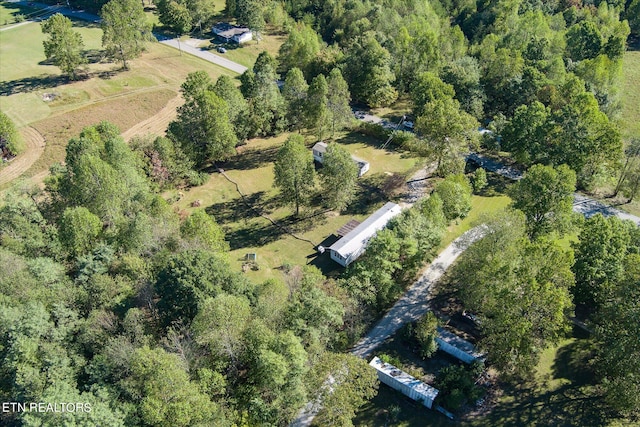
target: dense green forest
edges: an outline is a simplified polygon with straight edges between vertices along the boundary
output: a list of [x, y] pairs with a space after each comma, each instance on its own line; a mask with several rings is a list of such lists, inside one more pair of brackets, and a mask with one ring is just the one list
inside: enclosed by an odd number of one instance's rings
[[[288, 32], [277, 59], [264, 52], [236, 84], [226, 75], [214, 82], [204, 71], [190, 74], [181, 88], [185, 101], [163, 138], [138, 138], [127, 144], [116, 127], [106, 121], [86, 128], [67, 144], [65, 162], [54, 166], [43, 190], [20, 183], [8, 192], [0, 208], [0, 397], [3, 402], [88, 402], [90, 413], [2, 412], [0, 424], [12, 426], [106, 425], [113, 426], [285, 426], [309, 400], [325, 395], [319, 425], [350, 425], [356, 409], [375, 394], [376, 377], [363, 360], [345, 353], [396, 300], [438, 249], [447, 225], [469, 214], [472, 193], [486, 186], [484, 170], [470, 180], [465, 176], [462, 156], [472, 148], [507, 153], [529, 172], [509, 190], [513, 208], [488, 222], [488, 236], [472, 247], [453, 273], [460, 283], [470, 284], [460, 297], [481, 318], [481, 346], [507, 382], [530, 378], [543, 349], [563, 337], [574, 313], [593, 329], [593, 367], [609, 416], [639, 416], [640, 402], [638, 324], [640, 231], [630, 223], [600, 216], [585, 220], [571, 212], [571, 197], [576, 188], [590, 190], [609, 182], [633, 199], [640, 184], [639, 142], [622, 140], [617, 125], [619, 106], [618, 79], [628, 38], [640, 35], [640, 1], [619, 2], [543, 1], [304, 0], [227, 0], [225, 14], [259, 34], [269, 24]], [[328, 279], [315, 267], [282, 265], [282, 279], [255, 283], [230, 267], [224, 232], [213, 216], [201, 209], [181, 218], [161, 195], [164, 190], [203, 183], [211, 166], [230, 159], [247, 139], [293, 132], [275, 155], [275, 184], [297, 217], [301, 206], [312, 202], [316, 174], [301, 131], [322, 140], [351, 125], [350, 102], [373, 107], [391, 106], [400, 99], [409, 103], [417, 133], [395, 133], [395, 143], [434, 161], [441, 179], [431, 195], [415, 204], [370, 241], [367, 252], [340, 277]], [[353, 201], [357, 173], [346, 151], [335, 145], [319, 175], [325, 206], [341, 212]], [[207, 1], [157, 2], [161, 22], [179, 33], [199, 29], [213, 19], [213, 6]], [[434, 352], [430, 337], [435, 322], [426, 317], [414, 333], [425, 358]], [[557, 242], [569, 233], [578, 236], [568, 248]], [[323, 384], [330, 373], [337, 379], [330, 392]], [[486, 126], [494, 132], [479, 138], [477, 127]], [[77, 7], [95, 7], [98, 2], [70, 2]], [[360, 129], [386, 137], [383, 129]], [[449, 383], [446, 371], [438, 384]]]

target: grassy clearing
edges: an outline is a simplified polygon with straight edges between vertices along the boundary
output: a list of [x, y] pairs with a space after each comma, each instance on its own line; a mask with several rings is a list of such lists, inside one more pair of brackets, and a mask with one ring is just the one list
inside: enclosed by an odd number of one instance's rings
[[640, 104], [640, 86], [638, 83], [640, 80], [640, 50], [630, 50], [625, 53], [623, 60], [623, 66], [622, 89], [621, 93], [622, 109], [621, 127], [623, 138], [640, 137], [640, 110], [638, 107]]
[[69, 138], [78, 134], [83, 127], [104, 120], [112, 121], [123, 131], [152, 116], [162, 109], [168, 101], [178, 95], [180, 86], [189, 72], [205, 69], [214, 79], [223, 74], [235, 76], [232, 72], [190, 55], [181, 55], [176, 50], [158, 43], [149, 44], [147, 52], [131, 62], [129, 71], [122, 71], [119, 64], [101, 62], [101, 30], [91, 24], [76, 22], [75, 29], [81, 32], [90, 57], [90, 63], [87, 67], [89, 78], [71, 83], [61, 74], [58, 68], [45, 62], [42, 44], [43, 36], [37, 24], [33, 23], [10, 29], [2, 33], [2, 43], [0, 47], [0, 92], [8, 95], [0, 97], [0, 108], [10, 116], [19, 127], [31, 125], [45, 136], [47, 145], [43, 155], [25, 175], [32, 176], [48, 168], [52, 163], [63, 159], [65, 146]]
[[[327, 253], [319, 256], [314, 247], [319, 244], [330, 245], [332, 234], [351, 218], [362, 220], [387, 200], [376, 186], [388, 176], [396, 174], [405, 176], [420, 163], [420, 159], [406, 157], [397, 152], [377, 149], [379, 142], [367, 137], [356, 134], [345, 134], [336, 139], [351, 152], [371, 162], [371, 169], [360, 181], [362, 187], [356, 200], [346, 213], [339, 215], [334, 212], [326, 212], [320, 208], [311, 208], [301, 212], [301, 221], [292, 217], [292, 208], [280, 204], [277, 190], [273, 186], [273, 163], [277, 150], [288, 135], [281, 135], [275, 138], [253, 140], [240, 149], [241, 153], [233, 159], [222, 165], [229, 177], [236, 182], [247, 197], [247, 202], [280, 223], [284, 224], [298, 236], [311, 242], [296, 239], [260, 216], [243, 202], [233, 185], [220, 174], [213, 173], [208, 182], [201, 186], [189, 190], [175, 206], [179, 210], [190, 211], [192, 203], [197, 200], [224, 228], [231, 247], [231, 260], [239, 270], [247, 253], [257, 253], [260, 270], [246, 272], [253, 280], [258, 281], [280, 276], [279, 268], [286, 264], [303, 265], [309, 263], [317, 266], [326, 274], [337, 273], [337, 264], [331, 262]], [[309, 138], [309, 146], [314, 142]]]
[[472, 198], [472, 208], [468, 216], [462, 220], [457, 221], [448, 227], [447, 231], [440, 246], [439, 251], [443, 249], [447, 246], [454, 240], [468, 230], [483, 222], [484, 218], [500, 211], [507, 207], [511, 200], [508, 196], [493, 196], [489, 197], [485, 196], [474, 195]]

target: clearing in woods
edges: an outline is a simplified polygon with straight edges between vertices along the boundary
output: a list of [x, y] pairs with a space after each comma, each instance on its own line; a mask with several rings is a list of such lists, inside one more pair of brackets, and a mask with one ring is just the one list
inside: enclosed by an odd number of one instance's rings
[[[120, 64], [105, 62], [101, 50], [102, 30], [93, 24], [74, 20], [74, 29], [81, 31], [89, 59], [85, 80], [72, 82], [62, 76], [59, 69], [46, 61], [42, 46], [43, 36], [37, 22], [3, 31], [0, 53], [0, 109], [12, 119], [25, 135], [26, 151], [0, 171], [0, 189], [8, 187], [10, 181], [21, 175], [40, 177], [52, 164], [63, 160], [67, 141], [81, 131], [83, 127], [105, 120], [111, 121], [124, 131], [127, 139], [137, 133], [163, 134], [165, 125], [173, 118], [174, 110], [182, 101], [179, 95], [180, 86], [189, 72], [205, 69], [214, 80], [222, 74], [237, 76], [234, 73], [190, 55], [181, 55], [178, 51], [158, 43], [151, 43], [141, 57], [132, 61], [128, 71], [120, 70]], [[44, 148], [31, 130], [21, 130], [28, 126], [40, 133], [45, 142]]]

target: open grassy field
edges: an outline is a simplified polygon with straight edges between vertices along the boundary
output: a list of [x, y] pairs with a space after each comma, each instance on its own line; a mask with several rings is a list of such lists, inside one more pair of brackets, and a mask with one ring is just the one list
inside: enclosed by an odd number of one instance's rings
[[624, 55], [622, 68], [623, 72], [621, 96], [622, 106], [621, 131], [624, 138], [640, 137], [640, 63], [640, 50], [628, 50]]
[[176, 50], [158, 43], [149, 44], [148, 49], [141, 57], [132, 61], [128, 71], [121, 70], [121, 65], [104, 61], [101, 52], [101, 28], [82, 22], [74, 22], [75, 29], [81, 33], [90, 59], [84, 80], [71, 82], [61, 75], [58, 68], [46, 62], [42, 45], [43, 36], [37, 23], [31, 23], [1, 32], [0, 60], [0, 109], [9, 115], [19, 127], [30, 126], [36, 129], [45, 137], [46, 145], [44, 153], [24, 175], [32, 176], [48, 168], [52, 163], [63, 160], [67, 140], [78, 134], [83, 127], [106, 119], [119, 126], [123, 131], [156, 114], [171, 100], [178, 96], [180, 87], [189, 72], [205, 69], [214, 79], [223, 74], [234, 75], [234, 73], [190, 55], [181, 55]]
[[[423, 159], [406, 157], [401, 153], [377, 148], [380, 143], [368, 137], [357, 134], [346, 134], [337, 139], [352, 153], [371, 162], [371, 170], [360, 180], [361, 188], [357, 199], [347, 211], [341, 215], [318, 208], [302, 210], [302, 220], [293, 219], [291, 207], [282, 206], [278, 198], [278, 191], [273, 186], [273, 163], [277, 150], [288, 135], [282, 135], [275, 138], [253, 140], [239, 150], [240, 154], [221, 166], [230, 179], [237, 182], [242, 192], [246, 194], [247, 203], [243, 202], [234, 185], [219, 173], [213, 173], [208, 182], [201, 186], [190, 189], [175, 206], [179, 210], [190, 211], [192, 202], [199, 200], [201, 204], [224, 228], [231, 247], [231, 260], [239, 269], [246, 253], [257, 253], [260, 270], [247, 272], [249, 276], [256, 281], [280, 276], [278, 268], [286, 264], [313, 264], [322, 269], [325, 274], [331, 274], [338, 266], [330, 261], [327, 254], [316, 256], [315, 246], [322, 243], [351, 218], [362, 220], [388, 199], [376, 187], [390, 174], [407, 175], [422, 163]], [[254, 206], [274, 220], [285, 225], [298, 236], [307, 240], [298, 240], [274, 225], [247, 206]], [[313, 138], [308, 138], [308, 145], [312, 146]]]

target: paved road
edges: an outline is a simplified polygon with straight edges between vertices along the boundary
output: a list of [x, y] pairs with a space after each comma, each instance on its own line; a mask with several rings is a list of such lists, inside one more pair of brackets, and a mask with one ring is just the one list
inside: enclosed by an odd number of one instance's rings
[[[189, 39], [179, 44], [176, 39], [168, 39], [159, 34], [154, 34], [160, 43], [183, 51], [242, 75], [247, 69], [247, 67], [220, 56], [193, 46], [195, 39]], [[45, 19], [55, 13], [60, 13], [69, 17], [97, 23], [101, 22], [101, 18], [97, 15], [82, 11], [77, 11], [66, 7], [54, 6], [50, 6], [45, 4], [23, 1], [11, 1], [11, 2], [25, 5], [29, 4], [29, 7], [40, 8], [44, 11], [35, 19], [4, 28], [0, 31], [8, 30], [28, 23]]]
[[454, 241], [438, 255], [420, 277], [405, 293], [367, 335], [354, 346], [350, 353], [367, 359], [377, 347], [394, 334], [404, 325], [419, 319], [428, 311], [428, 302], [431, 293], [432, 287], [463, 252], [472, 244], [484, 236], [485, 226], [478, 226], [468, 231]]
[[193, 46], [189, 43], [190, 39], [186, 41], [181, 41], [179, 45], [176, 39], [165, 39], [161, 40], [159, 35], [157, 36], [160, 43], [183, 51], [237, 73], [240, 74], [244, 73], [247, 69], [247, 67], [220, 56]]

